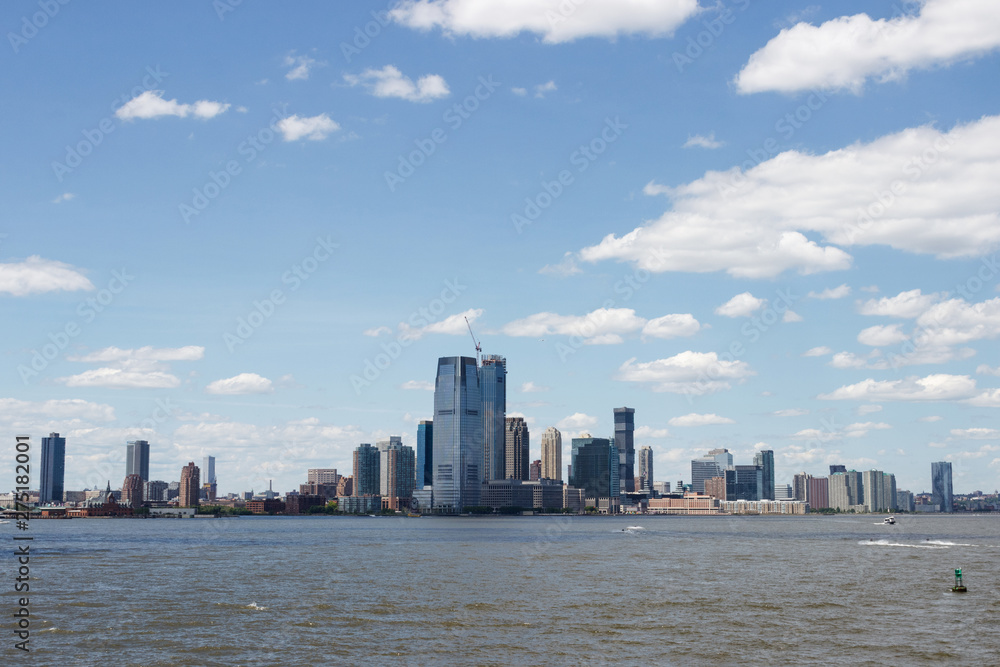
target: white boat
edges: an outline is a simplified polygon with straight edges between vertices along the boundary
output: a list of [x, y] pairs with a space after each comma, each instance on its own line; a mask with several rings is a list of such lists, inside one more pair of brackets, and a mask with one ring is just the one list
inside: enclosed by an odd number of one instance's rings
[[895, 525], [896, 521], [894, 517], [895, 516], [889, 516], [884, 519], [883, 524], [888, 525]]

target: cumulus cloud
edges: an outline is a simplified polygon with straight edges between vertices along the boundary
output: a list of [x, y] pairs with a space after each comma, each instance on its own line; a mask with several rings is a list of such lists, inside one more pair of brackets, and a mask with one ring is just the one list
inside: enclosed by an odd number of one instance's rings
[[534, 86], [535, 94], [535, 98], [542, 98], [549, 92], [555, 92], [558, 88], [554, 81], [551, 80], [545, 83]]
[[738, 382], [754, 374], [746, 362], [721, 360], [715, 352], [703, 353], [686, 351], [668, 358], [636, 363], [635, 358], [627, 360], [619, 369], [615, 377], [619, 381], [650, 383], [654, 392], [705, 394], [731, 388], [734, 381]]
[[857, 438], [864, 437], [870, 430], [879, 430], [890, 429], [891, 425], [885, 423], [866, 422], [851, 424], [841, 429], [803, 429], [790, 436], [796, 439], [802, 439], [822, 442], [826, 442], [848, 438]]
[[754, 53], [736, 78], [737, 90], [744, 94], [768, 91], [790, 92], [814, 89], [845, 90], [859, 93], [868, 79], [883, 82], [902, 78], [911, 70], [947, 65], [960, 60], [979, 57], [1000, 47], [1000, 16], [991, 2], [980, 0], [926, 0], [917, 14], [874, 20], [866, 14], [840, 17], [815, 26], [803, 22], [782, 31], [762, 48]]
[[53, 291], [94, 290], [94, 285], [83, 274], [80, 269], [59, 261], [45, 259], [35, 254], [20, 262], [0, 263], [0, 293], [6, 293], [16, 296], [25, 296]]
[[286, 79], [291, 80], [304, 80], [308, 79], [310, 71], [313, 66], [317, 65], [317, 61], [307, 56], [297, 56], [287, 55], [284, 60], [284, 65], [291, 68], [285, 75]]
[[976, 382], [966, 375], [932, 374], [925, 377], [913, 376], [898, 380], [881, 380], [867, 379], [859, 383], [843, 386], [827, 394], [820, 394], [818, 398], [827, 400], [912, 401], [947, 401], [968, 399], [976, 395]]
[[[725, 272], [740, 278], [770, 278], [790, 269], [805, 274], [849, 268], [853, 260], [843, 247], [882, 245], [906, 252], [933, 255], [942, 259], [979, 256], [1000, 247], [1000, 190], [994, 186], [1000, 179], [1000, 116], [989, 116], [945, 132], [925, 125], [818, 155], [789, 150], [757, 164], [754, 160], [724, 172], [710, 171], [694, 182], [662, 190], [672, 200], [672, 211], [621, 236], [611, 235], [577, 253], [582, 261], [624, 260], [650, 271]], [[879, 192], [897, 191], [889, 208], [877, 202]], [[873, 216], [867, 213], [874, 202], [880, 207]], [[933, 162], [922, 157], [933, 153]]]
[[891, 325], [878, 325], [867, 328], [858, 333], [857, 340], [862, 344], [875, 347], [893, 345], [909, 339], [909, 336], [901, 331], [899, 323]]
[[832, 349], [826, 346], [817, 346], [819, 347], [814, 347], [806, 351], [802, 356], [807, 357], [811, 357], [824, 356], [828, 355], [832, 353]]
[[223, 103], [206, 100], [200, 100], [190, 104], [178, 103], [176, 99], [168, 100], [163, 100], [164, 91], [145, 91], [138, 96], [127, 102], [115, 112], [115, 116], [121, 120], [130, 121], [137, 119], [150, 119], [165, 116], [174, 116], [182, 118], [190, 116], [203, 119], [211, 119], [227, 111], [231, 105], [227, 103]]
[[714, 132], [707, 135], [697, 135], [689, 136], [687, 140], [682, 147], [685, 148], [698, 147], [708, 149], [716, 149], [725, 145], [725, 142], [715, 140]]
[[408, 390], [435, 391], [434, 383], [424, 380], [411, 380], [403, 383], [400, 387], [401, 389]]
[[791, 417], [807, 415], [810, 411], [807, 409], [795, 408], [790, 409], [784, 409], [775, 411], [770, 414], [779, 417]]
[[0, 415], [4, 415], [4, 419], [23, 419], [27, 418], [36, 422], [40, 419], [55, 421], [70, 421], [111, 422], [115, 420], [115, 412], [112, 406], [105, 404], [91, 402], [80, 399], [52, 399], [44, 401], [28, 401], [11, 398], [0, 398]]
[[371, 337], [376, 337], [380, 336], [384, 334], [391, 335], [392, 331], [389, 327], [385, 326], [379, 326], [364, 330], [363, 335]]
[[205, 393], [221, 395], [239, 395], [272, 393], [274, 389], [272, 381], [255, 373], [241, 373], [233, 377], [214, 381], [206, 387]]
[[284, 141], [289, 142], [297, 141], [303, 138], [312, 141], [320, 141], [326, 139], [330, 134], [339, 130], [341, 126], [331, 119], [326, 112], [312, 117], [301, 117], [297, 115], [288, 116], [278, 121], [277, 128], [282, 133]]
[[822, 292], [809, 291], [808, 297], [822, 300], [835, 299], [839, 299], [847, 296], [851, 293], [851, 289], [847, 284], [843, 284], [837, 287], [824, 289]]
[[797, 313], [791, 310], [786, 310], [782, 317], [782, 323], [793, 323], [802, 322], [803, 318]]
[[976, 428], [953, 429], [949, 432], [952, 437], [963, 439], [996, 439], [1000, 438], [1000, 430], [990, 428], [974, 427]]
[[610, 344], [622, 342], [621, 334], [631, 333], [639, 330], [646, 324], [646, 320], [636, 315], [634, 309], [620, 308], [601, 308], [582, 316], [570, 316], [547, 312], [538, 313], [525, 318], [510, 322], [503, 326], [502, 333], [509, 336], [528, 337], [542, 337], [555, 334], [582, 337], [587, 344]]
[[133, 371], [116, 368], [100, 368], [86, 371], [80, 374], [66, 377], [57, 378], [57, 381], [69, 387], [100, 387], [120, 389], [147, 388], [173, 388], [180, 385], [179, 379], [171, 374], [159, 371]]
[[857, 410], [858, 414], [862, 415], [880, 412], [883, 410], [883, 406], [876, 404], [865, 404], [858, 407]]
[[726, 303], [716, 308], [714, 312], [719, 315], [733, 318], [742, 317], [748, 317], [761, 308], [766, 304], [766, 300], [754, 297], [750, 292], [744, 292], [733, 297]]
[[1000, 335], [1000, 297], [971, 305], [963, 299], [952, 299], [933, 305], [918, 317], [916, 321], [919, 332], [916, 336], [915, 343], [918, 349], [926, 347], [947, 347], [983, 339], [993, 339]]
[[430, 74], [420, 77], [416, 82], [402, 74], [400, 70], [392, 65], [387, 65], [381, 69], [366, 69], [359, 75], [345, 74], [344, 79], [352, 86], [360, 85], [367, 89], [372, 95], [382, 98], [397, 98], [420, 103], [426, 103], [449, 95], [450, 91], [444, 79], [440, 75]]
[[544, 392], [549, 391], [549, 387], [535, 384], [533, 381], [529, 381], [522, 384], [519, 391], [523, 393], [531, 393]]
[[204, 346], [187, 346], [179, 348], [156, 348], [149, 346], [138, 348], [120, 348], [112, 346], [85, 354], [67, 356], [67, 361], [104, 364], [104, 367], [89, 370], [76, 375], [58, 378], [57, 381], [69, 387], [102, 387], [119, 389], [140, 388], [172, 388], [180, 385], [180, 380], [169, 372], [168, 362], [179, 361], [197, 361], [204, 357]]
[[571, 430], [590, 429], [597, 425], [598, 421], [596, 417], [584, 414], [578, 412], [563, 418], [556, 425], [559, 430]]
[[486, 38], [490, 37], [509, 38], [523, 32], [530, 32], [541, 36], [543, 42], [551, 44], [567, 42], [586, 37], [600, 37], [610, 39], [626, 35], [641, 35], [651, 37], [670, 36], [677, 27], [702, 10], [696, 0], [662, 0], [658, 2], [643, 0], [593, 0], [569, 3], [561, 0], [421, 0], [403, 0], [389, 12], [393, 20], [408, 27], [421, 30], [441, 29], [445, 34]]
[[990, 365], [982, 364], [976, 367], [976, 374], [996, 376], [1000, 376], [1000, 367], [995, 368], [988, 366]]
[[869, 300], [860, 305], [859, 312], [863, 315], [873, 315], [889, 317], [911, 319], [917, 317], [943, 298], [941, 293], [923, 294], [920, 289], [901, 292], [895, 296]]
[[689, 314], [671, 314], [650, 320], [643, 326], [642, 333], [644, 337], [660, 338], [664, 339], [694, 336], [702, 327], [693, 315]]
[[421, 326], [414, 326], [405, 322], [400, 322], [398, 326], [400, 335], [406, 339], [417, 340], [427, 334], [468, 335], [469, 324], [474, 323], [483, 313], [484, 309], [469, 309], [465, 311], [449, 316], [442, 320]]
[[713, 413], [705, 414], [691, 413], [682, 416], [671, 418], [668, 423], [672, 426], [681, 427], [689, 427], [711, 425], [733, 424], [736, 422], [729, 418], [723, 417]]
[[668, 429], [658, 429], [647, 425], [643, 425], [635, 429], [634, 434], [635, 439], [660, 439], [669, 437], [670, 433]]
[[916, 421], [930, 423], [940, 421], [944, 418], [940, 417], [942, 416], [934, 415], [927, 416], [921, 417]]
[[146, 346], [139, 348], [129, 348], [125, 349], [112, 346], [82, 355], [68, 356], [68, 360], [77, 362], [106, 363], [111, 362], [123, 365], [129, 365], [134, 368], [140, 363], [145, 367], [155, 362], [176, 361], [195, 361], [204, 358], [204, 347], [191, 345], [178, 348], [155, 348], [151, 346]]

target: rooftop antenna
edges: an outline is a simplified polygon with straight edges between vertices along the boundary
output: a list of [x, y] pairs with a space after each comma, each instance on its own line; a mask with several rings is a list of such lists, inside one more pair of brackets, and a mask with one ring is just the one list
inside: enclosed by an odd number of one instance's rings
[[465, 319], [466, 322], [474, 342], [477, 355], [476, 359], [477, 361], [477, 365], [481, 365], [481, 344], [477, 341], [471, 328], [471, 324], [466, 316]]

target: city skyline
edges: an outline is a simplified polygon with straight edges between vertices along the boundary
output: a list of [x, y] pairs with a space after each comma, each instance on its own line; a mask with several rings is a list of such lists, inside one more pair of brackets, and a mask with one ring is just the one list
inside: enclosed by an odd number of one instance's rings
[[[8, 43], [11, 132], [5, 138], [7, 224], [0, 228], [0, 298], [11, 321], [0, 378], [1, 424], [14, 433], [66, 435], [66, 489], [123, 478], [126, 441], [150, 442], [149, 479], [172, 479], [185, 463], [216, 455], [223, 492], [298, 485], [294, 469], [350, 467], [353, 448], [397, 434], [414, 447], [417, 421], [432, 418], [433, 362], [443, 356], [502, 353], [507, 362], [505, 409], [539, 434], [552, 425], [562, 431], [564, 467], [575, 436], [613, 436], [613, 405], [635, 407], [634, 451], [650, 445], [659, 480], [687, 479], [690, 458], [723, 447], [745, 462], [762, 449], [773, 451], [776, 481], [839, 461], [857, 469], [895, 470], [900, 487], [926, 487], [925, 461], [950, 461], [957, 489], [989, 488], [1000, 473], [1000, 362], [994, 349], [1000, 328], [999, 265], [1000, 92], [992, 83], [998, 60], [988, 12], [969, 4], [871, 2], [680, 4], [665, 14], [644, 6], [604, 15], [591, 0], [553, 24], [524, 4], [497, 22], [442, 12], [425, 22], [409, 10], [338, 3], [278, 8], [243, 3], [220, 15], [212, 5], [181, 12], [170, 6], [67, 8], [23, 42]], [[794, 76], [782, 68], [805, 35], [825, 56], [795, 60]], [[869, 26], [885, 52], [837, 32], [847, 24]], [[100, 42], [98, 28], [139, 35], [151, 21], [158, 37]], [[25, 10], [5, 5], [0, 20], [17, 36]], [[942, 14], [962, 27], [967, 40], [953, 40]], [[922, 38], [900, 45], [901, 25]], [[243, 54], [216, 69], [219, 52]]]

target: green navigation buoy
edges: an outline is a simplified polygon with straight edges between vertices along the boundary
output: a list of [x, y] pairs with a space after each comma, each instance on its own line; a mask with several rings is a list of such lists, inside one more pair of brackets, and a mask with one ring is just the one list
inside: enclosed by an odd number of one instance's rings
[[955, 584], [950, 591], [954, 592], [958, 592], [962, 593], [967, 592], [967, 588], [963, 585], [963, 577], [961, 569], [955, 569]]

